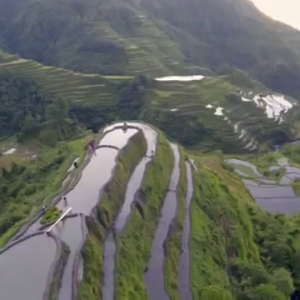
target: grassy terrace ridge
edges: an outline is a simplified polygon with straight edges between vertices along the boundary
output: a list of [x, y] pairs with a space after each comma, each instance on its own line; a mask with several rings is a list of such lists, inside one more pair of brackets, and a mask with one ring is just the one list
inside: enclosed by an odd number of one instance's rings
[[178, 203], [176, 219], [172, 225], [169, 237], [167, 242], [165, 245], [166, 254], [165, 267], [165, 283], [166, 289], [170, 299], [175, 300], [179, 300], [179, 291], [178, 282], [179, 266], [181, 251], [181, 239], [183, 231], [185, 218], [186, 201], [187, 187], [187, 172], [185, 162], [186, 157], [184, 151], [182, 147], [180, 147], [180, 176], [177, 188], [177, 203]]
[[83, 280], [79, 283], [77, 293], [76, 300], [97, 300], [102, 299], [102, 291], [103, 269], [104, 264], [103, 259], [104, 244], [105, 234], [103, 227], [94, 219], [90, 217], [86, 217], [86, 222], [88, 230], [88, 234], [82, 250], [82, 255], [84, 264], [83, 275]]
[[248, 205], [255, 206], [253, 201], [247, 192], [242, 182], [231, 176], [231, 173], [223, 169], [220, 158], [202, 158], [197, 160], [201, 165], [200, 172], [194, 174], [194, 194], [191, 209], [191, 262], [192, 260], [191, 271], [192, 291], [195, 299], [201, 299], [205, 300], [216, 299], [233, 299], [231, 295], [232, 288], [230, 275], [230, 263], [237, 260], [244, 263], [255, 264], [260, 264], [258, 249], [254, 242], [253, 226], [248, 213]]
[[147, 143], [142, 131], [139, 131], [129, 139], [128, 143], [120, 152], [118, 156], [117, 166], [115, 168], [113, 177], [106, 187], [104, 193], [98, 206], [97, 207], [97, 221], [90, 218], [87, 219], [87, 224], [89, 231], [82, 253], [84, 261], [84, 274], [83, 281], [80, 283], [77, 300], [87, 299], [91, 300], [102, 299], [103, 267], [104, 242], [105, 236], [105, 230], [111, 227], [119, 210], [125, 199], [124, 199], [129, 181], [133, 171], [143, 157], [145, 156], [147, 148]]
[[[56, 97], [60, 97], [69, 100], [73, 103], [83, 105], [96, 105], [94, 104], [108, 105], [114, 103], [113, 86], [116, 83], [132, 79], [130, 76], [102, 76], [95, 74], [81, 74], [65, 69], [47, 66], [31, 60], [20, 59], [14, 56], [0, 53], [0, 74], [10, 74], [19, 77], [31, 78], [33, 80], [48, 93]], [[5, 57], [4, 63], [1, 57]], [[9, 56], [12, 60], [7, 60]]]
[[143, 157], [146, 155], [147, 147], [147, 142], [142, 131], [139, 131], [129, 139], [128, 143], [121, 151], [118, 158], [118, 163], [114, 171], [114, 175], [112, 179], [106, 187], [104, 193], [98, 206], [98, 217], [101, 224], [107, 229], [111, 227], [125, 199], [126, 190], [131, 176], [134, 170]]
[[149, 165], [142, 183], [140, 198], [129, 220], [126, 228], [117, 241], [118, 245], [116, 264], [117, 271], [116, 286], [116, 291], [117, 299], [132, 300], [141, 300], [148, 299], [147, 291], [144, 280], [144, 274], [150, 257], [152, 244], [159, 219], [161, 210], [170, 182], [171, 175], [174, 163], [174, 156], [169, 144], [161, 132], [159, 131], [157, 149], [154, 159]]

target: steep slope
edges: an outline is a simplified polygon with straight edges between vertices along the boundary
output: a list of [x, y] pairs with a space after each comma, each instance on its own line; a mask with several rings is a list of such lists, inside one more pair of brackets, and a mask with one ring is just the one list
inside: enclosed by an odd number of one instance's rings
[[[207, 56], [209, 66], [216, 70], [226, 65], [245, 70], [263, 82], [269, 87], [284, 93], [299, 96], [298, 84], [300, 76], [299, 58], [300, 32], [273, 20], [263, 15], [249, 0], [219, 0], [207, 1], [203, 0], [197, 1], [193, 0], [179, 1], [156, 0], [148, 1], [144, 0], [142, 5], [155, 16], [168, 22], [174, 26], [187, 32], [204, 45], [201, 49]], [[192, 58], [194, 62], [197, 58]]]
[[107, 2], [92, 0], [83, 2], [76, 0], [58, 0], [50, 1], [16, 0], [10, 1], [0, 0], [0, 46], [13, 53], [18, 53], [21, 57], [33, 59], [46, 64], [88, 73], [109, 74], [115, 75], [144, 73], [156, 76], [165, 74], [207, 72], [204, 68], [220, 72], [234, 68], [243, 69], [272, 89], [296, 97], [300, 95], [299, 81], [300, 77], [300, 57], [298, 51], [300, 43], [300, 35], [298, 31], [268, 18], [261, 13], [247, 0], [227, 0], [197, 1], [193, 0], [179, 1], [153, 0], [149, 1], [117, 0]]
[[[10, 170], [1, 170], [1, 189], [5, 194], [0, 200], [5, 209], [0, 215], [0, 245], [7, 243], [8, 239], [25, 221], [31, 211], [49, 202], [53, 194], [59, 190], [60, 184], [74, 155], [80, 155], [79, 168], [72, 171], [69, 184], [76, 187], [69, 192], [79, 196], [67, 197], [75, 212], [81, 211], [86, 222], [88, 231], [84, 244], [79, 227], [74, 230], [74, 221], [82, 220], [78, 215], [65, 219], [65, 226], [56, 232], [74, 253], [67, 262], [70, 266], [64, 269], [65, 258], [54, 265], [60, 267], [60, 277], [54, 272], [55, 286], [50, 288], [54, 298], [60, 287], [76, 294], [76, 299], [107, 299], [101, 288], [109, 254], [98, 255], [105, 252], [105, 241], [109, 233], [114, 236], [116, 243], [113, 269], [108, 270], [112, 276], [112, 289], [117, 299], [152, 299], [151, 292], [158, 292], [158, 299], [179, 299], [179, 291], [180, 255], [182, 248], [181, 238], [184, 234], [185, 223], [183, 215], [187, 208], [190, 213], [186, 213], [191, 223], [188, 246], [184, 250], [189, 252], [191, 261], [189, 272], [188, 288], [195, 299], [249, 300], [254, 299], [287, 299], [292, 290], [299, 285], [299, 215], [292, 218], [282, 215], [273, 215], [262, 210], [250, 195], [241, 179], [225, 161], [222, 155], [206, 155], [196, 152], [192, 155], [180, 146], [180, 166], [178, 153], [173, 155], [172, 145], [160, 131], [136, 123], [132, 125], [144, 127], [143, 134], [125, 131], [115, 125], [106, 128], [107, 138], [111, 145], [124, 145], [118, 156], [115, 149], [99, 149], [96, 156], [91, 153], [91, 160], [86, 160], [83, 146], [88, 140], [78, 140], [57, 149], [45, 152], [41, 159], [13, 166]], [[144, 276], [147, 271], [151, 250], [159, 224], [168, 226], [168, 234], [160, 237], [165, 251], [159, 250], [164, 255], [165, 265], [159, 267], [162, 278], [159, 283], [161, 287], [166, 286], [164, 293], [151, 289]], [[26, 273], [26, 268], [17, 269], [13, 263], [23, 259], [22, 237], [11, 247], [17, 247], [17, 252], [6, 249], [0, 253], [2, 272], [10, 270], [12, 275], [5, 278], [4, 296], [15, 288], [10, 284], [13, 276]], [[116, 223], [129, 193], [131, 204], [122, 230], [118, 231]], [[78, 182], [78, 177], [93, 186], [92, 203], [79, 195], [86, 185]], [[98, 178], [90, 171], [97, 166], [98, 159], [102, 160], [100, 166], [108, 172], [100, 179], [103, 193], [99, 193]], [[148, 163], [138, 184], [132, 179], [146, 152]], [[283, 151], [293, 161], [300, 149], [294, 146]], [[184, 200], [188, 187], [192, 183], [190, 211]], [[153, 135], [146, 136], [152, 130], [157, 131], [157, 144], [150, 147], [148, 142], [153, 143]], [[16, 255], [9, 266], [4, 264], [7, 252]], [[252, 156], [261, 164], [271, 162], [268, 157]], [[168, 215], [170, 209], [164, 210], [167, 202], [173, 208], [177, 206], [176, 214]], [[73, 273], [73, 280], [64, 281], [65, 275]], [[28, 281], [27, 286], [35, 289], [36, 281]], [[80, 249], [83, 261], [83, 272], [79, 265]], [[32, 253], [39, 253], [40, 247], [31, 247]], [[180, 180], [172, 180], [174, 169]], [[173, 200], [171, 204], [165, 196], [171, 193]], [[41, 230], [37, 233], [43, 239], [48, 239]], [[32, 270], [36, 276], [40, 272], [39, 267]], [[107, 165], [103, 162], [110, 157], [112, 162]], [[46, 191], [50, 194], [42, 202], [43, 196]], [[162, 222], [173, 218], [173, 224]], [[72, 240], [79, 238], [75, 248]], [[24, 180], [30, 181], [29, 186], [23, 184]], [[49, 266], [41, 269], [44, 275]], [[190, 176], [186, 177], [188, 164]], [[46, 257], [50, 253], [42, 251]], [[58, 207], [65, 207], [62, 202]], [[125, 146], [127, 137], [129, 144]], [[23, 277], [17, 276], [21, 282]], [[28, 242], [32, 241], [29, 234]]]
[[[231, 73], [231, 76], [205, 77], [200, 80], [194, 80], [191, 76], [188, 82], [175, 79], [161, 78], [154, 82], [149, 92], [147, 106], [143, 113], [142, 118], [156, 125], [165, 131], [171, 138], [175, 139], [184, 145], [195, 149], [208, 150], [219, 149], [229, 153], [244, 151], [255, 151], [264, 146], [269, 146], [293, 139], [294, 134], [297, 134], [297, 120], [296, 116], [299, 109], [294, 99], [281, 97], [277, 95], [259, 83], [251, 80], [243, 72]], [[188, 77], [181, 77], [188, 80]]]
[[[2, 79], [8, 82], [16, 80], [21, 82], [31, 80], [36, 87], [54, 102], [59, 99], [67, 102], [69, 108], [66, 116], [87, 128], [96, 131], [106, 123], [119, 119], [138, 119], [145, 120], [161, 128], [172, 138], [187, 146], [197, 149], [208, 150], [219, 149], [228, 153], [247, 151], [255, 151], [264, 146], [271, 146], [291, 140], [299, 135], [298, 122], [299, 109], [295, 99], [289, 98], [282, 98], [261, 84], [252, 80], [242, 72], [233, 72], [229, 75], [214, 77], [184, 77], [174, 78], [164, 77], [154, 80], [145, 76], [140, 76], [135, 78], [128, 76], [102, 76], [94, 74], [82, 74], [61, 68], [49, 67], [31, 60], [21, 59], [15, 56], [0, 52], [0, 72]], [[18, 125], [19, 131], [24, 129], [23, 123]], [[9, 104], [10, 110], [14, 102], [10, 100]], [[18, 111], [19, 106], [12, 110]], [[2, 101], [7, 102], [5, 96]], [[44, 116], [41, 121], [46, 121]]]
[[0, 0], [0, 9], [3, 21], [2, 36], [8, 49], [12, 52], [20, 54], [23, 58], [30, 58], [48, 65], [53, 65], [74, 70], [93, 73], [122, 75], [127, 74], [145, 73], [152, 74], [165, 74], [170, 73], [169, 68], [175, 68], [183, 61], [183, 57], [175, 43], [171, 42], [157, 26], [148, 18], [132, 8], [124, 2], [114, 1], [107, 3], [91, 0], [84, 2], [73, 0], [63, 1], [59, 0], [51, 1], [21, 1], [15, 0], [8, 4]]

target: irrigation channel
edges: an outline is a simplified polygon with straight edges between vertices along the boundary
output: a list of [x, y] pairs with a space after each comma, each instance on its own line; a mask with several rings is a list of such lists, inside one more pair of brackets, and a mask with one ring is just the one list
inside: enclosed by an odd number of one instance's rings
[[181, 254], [179, 266], [179, 289], [180, 299], [192, 300], [193, 298], [190, 286], [190, 254], [189, 250], [190, 232], [191, 225], [190, 224], [190, 208], [193, 194], [194, 190], [193, 184], [192, 169], [192, 165], [195, 170], [197, 169], [193, 160], [190, 162], [186, 162], [187, 178], [187, 189], [186, 202], [185, 219], [184, 226], [181, 243]]
[[[258, 172], [256, 166], [248, 162], [235, 159], [228, 159], [226, 162], [232, 165], [240, 176], [244, 177], [243, 182], [248, 189], [252, 196], [263, 209], [271, 213], [282, 213], [291, 216], [300, 212], [300, 198], [296, 195], [292, 186], [292, 181], [300, 179], [300, 169], [290, 166], [286, 158], [280, 158], [278, 161], [278, 166], [274, 166], [270, 167], [270, 172], [275, 172], [279, 170], [284, 170], [285, 173], [279, 182], [266, 178]], [[251, 169], [257, 177], [256, 181], [255, 181], [246, 177], [250, 177], [244, 172], [237, 169], [239, 165]]]
[[[39, 219], [31, 224], [16, 238], [6, 248], [1, 250], [0, 254], [0, 283], [1, 299], [8, 300], [21, 300], [25, 299], [36, 300], [47, 299], [47, 291], [52, 280], [54, 269], [60, 255], [60, 246], [63, 241], [69, 247], [70, 253], [63, 274], [61, 288], [59, 294], [59, 300], [66, 300], [75, 298], [78, 275], [78, 253], [80, 254], [82, 243], [85, 237], [85, 228], [82, 216], [89, 215], [99, 200], [100, 192], [111, 177], [116, 164], [116, 159], [119, 151], [111, 148], [101, 147], [101, 145], [109, 145], [121, 149], [126, 145], [130, 137], [134, 135], [140, 128], [143, 132], [149, 143], [153, 136], [153, 131], [149, 126], [135, 123], [128, 126], [126, 131], [123, 130], [116, 124], [104, 130], [104, 136], [99, 144], [100, 148], [95, 151], [88, 159], [87, 164], [83, 170], [80, 179], [73, 189], [65, 195], [68, 201], [67, 205], [72, 208], [74, 218], [66, 218], [53, 229], [53, 233], [48, 236], [39, 230]], [[56, 206], [62, 210], [67, 209], [65, 201], [59, 201]], [[147, 151], [152, 151], [150, 146]]]
[[164, 282], [164, 263], [165, 257], [164, 244], [168, 236], [170, 226], [176, 215], [177, 205], [177, 197], [176, 192], [180, 174], [179, 164], [180, 160], [180, 156], [179, 151], [177, 145], [171, 144], [171, 147], [173, 151], [175, 160], [174, 161], [174, 167], [171, 176], [171, 180], [168, 192], [163, 205], [159, 222], [152, 245], [151, 253], [151, 257], [149, 262], [147, 271], [145, 275], [145, 280], [147, 287], [150, 300], [168, 300], [169, 298], [165, 289]]
[[152, 129], [148, 127], [144, 127], [144, 133], [147, 143], [147, 148], [146, 157], [143, 158], [137, 166], [132, 175], [128, 184], [125, 196], [124, 202], [118, 214], [114, 223], [113, 227], [109, 233], [105, 241], [104, 248], [104, 272], [103, 295], [103, 300], [113, 300], [115, 287], [114, 281], [115, 275], [115, 265], [116, 243], [115, 238], [117, 238], [117, 235], [121, 233], [126, 225], [126, 222], [131, 212], [131, 208], [140, 188], [147, 165], [151, 161], [151, 157], [155, 154], [157, 142], [157, 133]]

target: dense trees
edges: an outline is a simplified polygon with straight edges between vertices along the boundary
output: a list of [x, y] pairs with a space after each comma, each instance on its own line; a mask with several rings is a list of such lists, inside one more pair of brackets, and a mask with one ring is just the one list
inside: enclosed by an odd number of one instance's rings
[[0, 114], [0, 137], [17, 133], [23, 130], [29, 130], [45, 121], [45, 108], [50, 103], [50, 99], [42, 93], [36, 85], [30, 79], [17, 78], [6, 76], [0, 76], [0, 103], [1, 107]]
[[1, 107], [0, 114], [0, 138], [13, 135], [16, 135], [20, 141], [22, 141], [34, 138], [38, 138], [44, 143], [53, 146], [57, 141], [67, 139], [77, 134], [79, 129], [78, 125], [74, 121], [70, 119], [69, 113], [70, 109], [68, 102], [62, 99], [55, 99], [46, 94], [32, 81], [28, 79], [13, 77], [9, 75], [2, 75], [0, 78], [0, 103]]

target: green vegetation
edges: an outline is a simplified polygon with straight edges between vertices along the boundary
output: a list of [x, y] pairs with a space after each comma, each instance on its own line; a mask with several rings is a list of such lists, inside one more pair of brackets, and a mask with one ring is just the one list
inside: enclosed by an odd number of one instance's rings
[[263, 153], [259, 155], [249, 157], [249, 159], [248, 160], [256, 166], [257, 166], [259, 172], [262, 173], [269, 172], [269, 168], [272, 166], [277, 166], [278, 164], [278, 158], [279, 160], [282, 156], [280, 153], [276, 152], [271, 152], [267, 153]]
[[0, 76], [0, 89], [5, 92], [1, 93], [0, 101], [1, 105], [0, 120], [0, 138], [11, 135], [35, 127], [45, 121], [45, 112], [46, 106], [50, 104], [50, 99], [48, 99], [40, 92], [35, 84], [29, 80], [10, 77]]
[[300, 184], [299, 180], [296, 180], [292, 182], [292, 186], [296, 195], [299, 197], [300, 197]]
[[[25, 3], [18, 1], [15, 6], [8, 6], [0, 1], [0, 16], [2, 29], [0, 35], [9, 49], [25, 58], [30, 58], [45, 64], [74, 70], [82, 72], [110, 75], [117, 75], [146, 73], [151, 74], [167, 74], [171, 67], [178, 68], [177, 64], [183, 60], [183, 56], [175, 43], [171, 41], [165, 33], [152, 21], [148, 18], [144, 18], [127, 3], [114, 1], [105, 5], [94, 0], [90, 0], [84, 3], [74, 0], [62, 3], [58, 0], [49, 3], [42, 1], [37, 4], [30, 0]], [[9, 22], [10, 18], [6, 18], [8, 14], [17, 20], [13, 24]], [[11, 62], [6, 57], [2, 59], [4, 63]], [[28, 15], [31, 15], [30, 19], [35, 22], [29, 22]]]
[[[297, 97], [300, 93], [299, 84], [300, 74], [299, 53], [300, 35], [298, 31], [268, 18], [259, 12], [251, 2], [244, 0], [238, 0], [233, 3], [226, 3], [215, 0], [209, 2], [202, 0], [195, 3], [191, 0], [184, 1], [148, 0], [126, 2], [119, 0], [115, 0], [105, 3], [94, 0], [85, 1], [73, 0], [62, 2], [58, 0], [48, 1], [42, 0], [37, 3], [33, 0], [15, 0], [8, 4], [6, 0], [0, 0], [0, 47], [17, 55], [11, 57], [3, 53], [0, 57], [0, 64], [12, 64], [19, 56], [35, 60], [44, 64], [81, 72], [119, 76], [145, 74], [156, 76], [175, 73], [179, 74], [227, 74], [236, 69], [241, 69], [274, 90]], [[13, 63], [12, 67], [16, 67], [17, 63]]]
[[149, 165], [144, 177], [142, 185], [139, 199], [125, 230], [118, 239], [118, 248], [116, 264], [117, 271], [116, 288], [117, 297], [121, 299], [136, 299], [140, 300], [147, 299], [147, 293], [144, 281], [144, 275], [150, 256], [152, 243], [155, 233], [164, 199], [170, 182], [170, 178], [174, 162], [173, 154], [168, 143], [165, 139], [163, 135], [159, 132], [157, 150], [154, 159]]
[[56, 207], [54, 207], [48, 210], [47, 211], [41, 219], [40, 222], [43, 225], [56, 221], [61, 215], [62, 212]]
[[[0, 139], [15, 135], [19, 143], [31, 140], [36, 140], [48, 146], [55, 146], [57, 142], [73, 139], [84, 134], [84, 129], [92, 129], [95, 133], [102, 127], [107, 124], [120, 119], [138, 119], [146, 100], [145, 96], [146, 92], [145, 87], [150, 81], [148, 77], [142, 76], [129, 80], [119, 80], [115, 78], [110, 81], [99, 76], [88, 76], [77, 74], [63, 69], [45, 68], [39, 64], [35, 67], [41, 70], [37, 74], [24, 65], [25, 74], [20, 71], [23, 61], [12, 65], [18, 67], [13, 71], [10, 66], [0, 67], [0, 89], [6, 91], [1, 94], [0, 101], [3, 108], [0, 113]], [[81, 88], [88, 93], [81, 93], [79, 98], [74, 96], [73, 91]], [[93, 88], [94, 84], [100, 87], [108, 98], [104, 100], [101, 96], [102, 92]], [[60, 78], [64, 83], [59, 90], [57, 84], [61, 85]], [[66, 88], [66, 92], [60, 90]]]
[[103, 269], [103, 255], [100, 254], [103, 253], [104, 238], [105, 238], [103, 227], [95, 220], [87, 216], [86, 222], [89, 232], [86, 239], [84, 246], [82, 250], [82, 255], [84, 262], [84, 268], [83, 279], [80, 283], [78, 288], [77, 300], [96, 300], [102, 299], [102, 291]]
[[[232, 71], [231, 76], [208, 77], [200, 81], [182, 82], [178, 81], [164, 82], [153, 82], [149, 87], [147, 107], [143, 111], [141, 118], [157, 126], [166, 132], [170, 138], [174, 139], [184, 146], [203, 151], [220, 149], [225, 153], [242, 153], [248, 151], [245, 147], [251, 148], [254, 142], [258, 144], [259, 148], [268, 148], [275, 144], [289, 141], [293, 135], [291, 129], [296, 119], [295, 117], [288, 123], [279, 123], [267, 117], [264, 109], [257, 107], [254, 101], [247, 102], [243, 101], [240, 92], [239, 81], [232, 79], [241, 73], [246, 77], [245, 73]], [[255, 87], [252, 91], [254, 97], [255, 93], [269, 93], [270, 91], [257, 82], [251, 82]], [[223, 108], [223, 115], [216, 115], [215, 113], [218, 107]], [[247, 91], [246, 87], [243, 91]]]
[[[9, 92], [2, 98], [4, 105], [2, 128], [9, 128], [18, 134], [18, 138], [23, 141], [32, 138], [37, 138], [42, 142], [52, 146], [58, 141], [73, 138], [81, 133], [82, 128], [91, 129], [95, 132], [108, 123], [118, 120], [139, 119], [152, 123], [165, 131], [169, 137], [184, 145], [195, 149], [206, 150], [220, 149], [227, 153], [238, 153], [245, 152], [245, 148], [254, 138], [260, 147], [284, 142], [291, 139], [297, 132], [298, 121], [296, 108], [289, 121], [279, 124], [268, 118], [262, 108], [258, 108], [253, 102], [242, 102], [240, 92], [241, 87], [246, 94], [250, 90], [254, 93], [269, 93], [268, 89], [259, 83], [250, 79], [243, 72], [232, 70], [230, 74], [214, 77], [209, 77], [199, 82], [156, 82], [144, 75], [140, 75], [135, 78], [126, 76], [111, 76], [85, 75], [58, 68], [44, 66], [36, 62], [28, 60], [22, 60], [5, 54], [4, 64], [0, 64], [0, 73], [2, 77], [2, 83]], [[218, 116], [214, 114], [217, 107], [224, 107], [224, 116]], [[27, 100], [19, 106], [24, 92]], [[13, 113], [16, 117], [7, 119]], [[210, 110], [206, 105], [213, 105]], [[57, 129], [53, 124], [59, 124]], [[17, 98], [11, 102], [12, 97]]]
[[291, 165], [299, 166], [300, 164], [300, 154], [299, 156], [300, 150], [300, 143], [298, 143], [294, 144], [285, 145], [281, 148], [280, 152], [290, 160]]
[[[193, 151], [200, 169], [194, 175], [194, 192], [191, 212], [192, 236], [190, 245], [191, 259], [191, 285], [195, 300], [251, 300], [286, 299], [294, 286], [300, 288], [300, 216], [291, 218], [265, 213], [256, 205], [237, 174], [223, 160], [223, 153], [237, 156], [254, 164], [265, 177], [279, 181], [284, 171], [269, 172], [269, 167], [278, 164], [277, 159], [285, 155], [294, 166], [300, 166], [300, 145], [284, 145], [279, 153], [266, 153], [276, 144], [280, 145], [300, 136], [300, 108], [295, 105], [284, 117], [284, 122], [266, 117], [265, 109], [246, 99], [257, 95], [281, 92], [295, 98], [290, 100], [296, 103], [300, 96], [300, 33], [261, 14], [250, 1], [186, 0], [112, 0], [108, 1], [90, 0], [0, 0], [0, 149], [2, 153], [16, 145], [17, 150], [11, 155], [0, 155], [0, 247], [4, 246], [26, 221], [57, 195], [71, 162], [78, 156], [81, 164], [85, 155], [85, 146], [90, 135], [86, 130], [96, 132], [106, 124], [123, 120], [141, 120], [156, 126], [170, 138]], [[145, 174], [138, 198], [125, 230], [117, 237], [116, 282], [116, 296], [125, 300], [147, 300], [144, 278], [163, 202], [169, 186], [174, 159], [172, 151], [163, 133], [159, 132], [157, 151]], [[91, 216], [85, 219], [89, 232], [82, 251], [84, 262], [84, 275], [78, 289], [78, 300], [97, 300], [102, 298], [103, 265], [103, 247], [106, 230], [111, 227], [124, 200], [127, 185], [134, 169], [145, 154], [147, 146], [144, 137], [140, 131], [120, 153], [113, 178], [106, 186], [101, 200]], [[186, 181], [185, 152], [181, 147], [180, 179], [177, 189], [178, 211], [166, 244], [165, 285], [171, 300], [178, 300], [178, 269], [185, 212]], [[186, 82], [174, 81], [157, 81], [152, 78], [174, 75], [202, 74], [206, 76], [203, 80]], [[60, 285], [61, 274], [68, 251], [63, 247], [57, 273], [52, 284], [51, 299], [55, 299]], [[42, 224], [54, 221], [62, 213], [56, 208], [52, 208], [43, 216]], [[236, 169], [257, 180], [257, 175], [249, 168], [237, 164]], [[300, 197], [300, 183], [296, 181], [291, 184]], [[71, 181], [79, 175], [82, 170], [74, 170]]]
[[[249, 210], [252, 221], [254, 227], [255, 239], [256, 244], [259, 246], [260, 258], [265, 267], [273, 273], [273, 284], [286, 295], [291, 289], [292, 284], [299, 288], [300, 281], [299, 262], [300, 245], [299, 244], [299, 214], [292, 218], [289, 218], [282, 215], [278, 215], [272, 216], [254, 208]], [[280, 284], [280, 276], [281, 278], [283, 284]], [[284, 267], [285, 271], [280, 270]]]
[[131, 79], [133, 79], [129, 77], [120, 80], [108, 77], [105, 78], [96, 74], [90, 75], [86, 75], [59, 68], [51, 67], [47, 67], [41, 64], [31, 60], [25, 60], [16, 58], [11, 55], [11, 61], [8, 63], [0, 64], [0, 73], [5, 76], [14, 76], [33, 81], [48, 94], [50, 94], [55, 98], [63, 98], [68, 101], [73, 103], [77, 106], [93, 106], [97, 104], [107, 105], [114, 101], [113, 88], [113, 83], [117, 83]]
[[70, 107], [68, 102], [63, 99], [55, 99], [45, 95], [41, 89], [32, 81], [27, 79], [4, 75], [0, 76], [0, 89], [6, 92], [1, 93], [0, 101], [2, 109], [0, 115], [0, 138], [4, 138], [8, 136], [16, 135], [19, 142], [27, 141], [31, 139], [37, 139], [45, 145], [55, 146], [57, 142], [76, 137], [81, 133], [77, 124], [69, 116]]
[[187, 174], [185, 162], [186, 157], [184, 152], [182, 148], [180, 150], [180, 175], [179, 182], [177, 188], [177, 199], [178, 203], [177, 214], [176, 219], [172, 225], [170, 235], [166, 244], [166, 254], [167, 252], [165, 263], [165, 285], [170, 299], [175, 300], [179, 300], [178, 283], [179, 264], [181, 252], [181, 238], [182, 236], [185, 218], [186, 201], [187, 187]]
[[57, 195], [61, 188], [62, 183], [66, 175], [66, 172], [76, 156], [80, 158], [81, 163], [85, 153], [84, 146], [89, 136], [81, 139], [66, 143], [61, 143], [57, 148], [53, 149], [44, 148], [35, 160], [29, 161], [21, 159], [19, 164], [13, 163], [9, 168], [2, 168], [0, 176], [0, 202], [1, 206], [0, 221], [0, 247], [4, 246], [7, 241], [15, 234], [26, 221], [41, 209], [42, 205], [49, 204], [52, 199]]
[[299, 216], [292, 219], [279, 215], [272, 215], [262, 211], [253, 201], [242, 182], [236, 179], [229, 170], [223, 169], [221, 161], [216, 157], [199, 157], [198, 160], [201, 165], [200, 172], [194, 174], [195, 186], [194, 197], [192, 205], [192, 241], [191, 245], [192, 277], [192, 288], [195, 299], [287, 299], [294, 286], [299, 284], [299, 272], [297, 268], [299, 261], [299, 229]]
[[128, 143], [121, 151], [119, 155], [118, 163], [114, 171], [114, 175], [110, 182], [106, 185], [104, 193], [98, 206], [98, 218], [100, 223], [107, 229], [111, 227], [119, 210], [121, 207], [125, 199], [126, 190], [131, 176], [134, 170], [140, 161], [146, 154], [147, 148], [147, 144], [146, 140], [142, 131], [138, 131], [134, 136], [130, 138]]
[[235, 167], [233, 168], [240, 171], [246, 174], [247, 174], [247, 176], [251, 178], [256, 179], [258, 178], [258, 175], [250, 168], [246, 166], [238, 164], [235, 164], [231, 166]]

